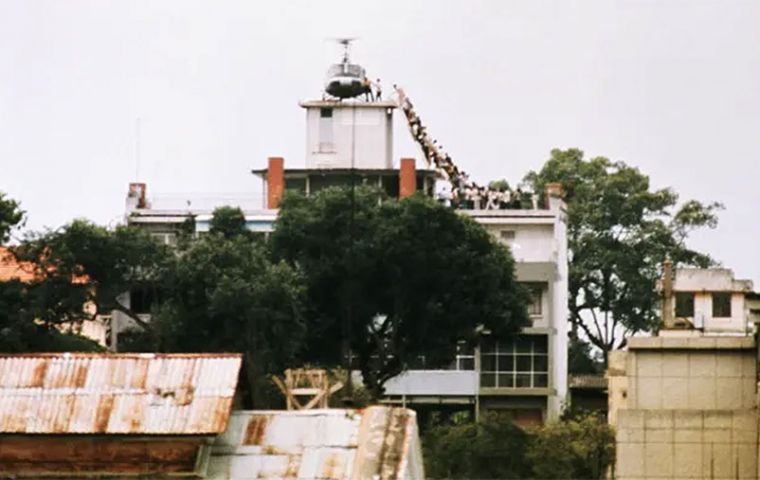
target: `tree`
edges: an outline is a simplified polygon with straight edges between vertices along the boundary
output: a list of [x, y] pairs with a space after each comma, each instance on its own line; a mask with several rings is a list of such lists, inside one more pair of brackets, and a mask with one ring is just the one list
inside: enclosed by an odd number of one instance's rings
[[[35, 316], [49, 325], [92, 318], [98, 313], [122, 312], [134, 320], [135, 329], [120, 333], [119, 350], [124, 351], [205, 352], [242, 352], [245, 358], [243, 388], [247, 392], [248, 406], [267, 406], [260, 387], [268, 383], [267, 375], [279, 371], [295, 359], [295, 354], [301, 349], [304, 329], [302, 317], [304, 290], [303, 281], [296, 271], [285, 263], [271, 263], [266, 251], [237, 219], [245, 218], [239, 209], [225, 208], [213, 212], [211, 232], [202, 236], [184, 235], [176, 250], [158, 243], [146, 232], [132, 226], [120, 226], [110, 230], [79, 219], [58, 230], [33, 236], [18, 249], [23, 259], [36, 263], [38, 271], [46, 273], [34, 284]], [[149, 292], [154, 300], [149, 322], [132, 310], [126, 294], [139, 289]]]
[[685, 243], [688, 236], [694, 229], [705, 227], [715, 228], [717, 221], [717, 212], [722, 206], [718, 203], [704, 204], [691, 199], [678, 206], [678, 195], [668, 187], [652, 191], [648, 177], [633, 167], [601, 157], [586, 160], [581, 150], [552, 150], [551, 157], [538, 172], [530, 172], [525, 179], [536, 191], [542, 191], [547, 183], [559, 182], [563, 186], [567, 208], [569, 262], [569, 312], [575, 336], [580, 328], [592, 343], [605, 354], [611, 350], [623, 346], [627, 335], [656, 329], [659, 323], [656, 309], [659, 301], [654, 284], [660, 275], [662, 262], [668, 256], [677, 264], [704, 267], [714, 263], [709, 256], [688, 248]]
[[423, 437], [425, 468], [427, 476], [431, 478], [472, 479], [509, 479], [532, 478], [531, 467], [526, 455], [530, 440], [530, 434], [515, 426], [508, 415], [488, 411], [478, 424], [470, 420], [455, 419], [451, 422], [437, 425], [430, 429]]
[[298, 195], [285, 195], [271, 243], [274, 256], [302, 269], [307, 279], [310, 305], [306, 360], [332, 364], [341, 363], [345, 338], [362, 374], [365, 385], [373, 396], [380, 396], [385, 382], [422, 357], [433, 366], [451, 361], [458, 339], [474, 342], [478, 328], [490, 330], [495, 337], [508, 336], [526, 322], [525, 293], [515, 282], [513, 260], [507, 249], [497, 244], [484, 229], [473, 221], [420, 195], [398, 201], [385, 198], [380, 191], [364, 187], [356, 189], [353, 197], [349, 189], [328, 188], [308, 198]]
[[[159, 349], [164, 351], [239, 352], [244, 354], [244, 386], [250, 407], [262, 408], [269, 405], [262, 390], [270, 383], [269, 376], [296, 362], [296, 353], [301, 349], [305, 330], [303, 311], [305, 292], [302, 277], [285, 262], [273, 263], [269, 261], [268, 253], [243, 230], [235, 232], [217, 230], [188, 244], [178, 252], [162, 281], [161, 304], [156, 313], [157, 328], [161, 331]], [[228, 210], [214, 212], [215, 220], [218, 214], [227, 216]]]
[[604, 363], [600, 360], [592, 349], [590, 344], [577, 337], [570, 338], [568, 349], [568, 373], [573, 374], [598, 374], [603, 373], [604, 367]]
[[458, 418], [436, 425], [423, 435], [423, 443], [426, 472], [430, 478], [446, 478], [573, 479], [602, 479], [615, 458], [615, 436], [613, 430], [604, 417], [586, 413], [536, 427], [522, 429], [515, 425], [508, 413], [485, 412], [479, 422]]
[[19, 203], [8, 197], [2, 192], [0, 192], [0, 246], [9, 240], [10, 232], [22, 224], [24, 220], [24, 213], [20, 208]]
[[615, 458], [615, 436], [612, 427], [606, 422], [606, 418], [593, 414], [583, 414], [574, 418], [548, 424], [536, 430], [525, 455], [531, 464], [535, 478], [568, 479], [602, 479]]
[[240, 208], [228, 206], [218, 207], [214, 212], [210, 224], [210, 232], [219, 234], [228, 239], [234, 237], [247, 235], [249, 233], [246, 227], [246, 221], [245, 216]]
[[45, 273], [33, 284], [35, 294], [38, 318], [45, 323], [56, 324], [92, 319], [99, 314], [109, 314], [115, 310], [123, 313], [129, 317], [142, 329], [151, 332], [152, 326], [131, 309], [125, 294], [137, 288], [158, 291], [160, 282], [171, 256], [170, 250], [157, 242], [146, 232], [132, 226], [118, 226], [112, 231], [84, 220], [76, 220], [58, 230], [30, 235], [16, 250], [19, 259], [37, 264], [37, 271]]
[[[46, 289], [40, 281], [25, 282], [18, 279], [0, 280], [0, 351], [7, 352], [52, 351], [92, 351], [103, 350], [96, 343], [78, 335], [62, 333], [55, 328], [57, 323], [49, 323], [46, 314], [48, 310], [45, 300]], [[0, 244], [7, 242], [12, 231], [22, 225], [24, 220], [24, 212], [19, 209], [19, 203], [0, 192]], [[0, 252], [0, 261], [17, 261], [15, 256], [11, 250]]]

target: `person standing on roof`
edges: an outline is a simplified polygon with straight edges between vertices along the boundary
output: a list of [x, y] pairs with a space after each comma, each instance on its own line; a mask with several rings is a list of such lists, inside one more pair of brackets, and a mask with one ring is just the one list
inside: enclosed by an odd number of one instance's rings
[[374, 101], [374, 98], [371, 86], [371, 84], [370, 80], [366, 77], [365, 77], [362, 82], [364, 94], [365, 94], [365, 99], [366, 101], [370, 101], [370, 100]]
[[375, 83], [375, 90], [376, 88], [375, 99], [378, 101], [380, 101], [382, 97], [382, 91], [379, 77]]

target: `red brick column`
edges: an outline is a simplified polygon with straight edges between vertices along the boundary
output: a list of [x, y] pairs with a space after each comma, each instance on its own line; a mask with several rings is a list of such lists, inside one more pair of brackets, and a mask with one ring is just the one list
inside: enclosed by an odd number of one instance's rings
[[284, 159], [281, 157], [269, 157], [268, 161], [267, 182], [267, 205], [269, 209], [276, 209], [284, 191]]
[[410, 196], [416, 192], [416, 175], [415, 158], [402, 158], [400, 163], [399, 180], [399, 198], [403, 199]]

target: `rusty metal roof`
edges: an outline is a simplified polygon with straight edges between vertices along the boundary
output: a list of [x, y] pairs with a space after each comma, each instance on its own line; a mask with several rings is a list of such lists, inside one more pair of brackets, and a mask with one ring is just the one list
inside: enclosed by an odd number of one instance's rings
[[244, 478], [268, 478], [309, 480], [396, 479], [424, 479], [424, 472], [415, 413], [409, 409], [375, 406], [362, 410], [349, 410], [333, 409], [290, 411], [233, 411], [227, 431], [217, 438], [212, 452], [207, 479]]
[[222, 432], [226, 428], [242, 358], [239, 354], [103, 354], [58, 353], [50, 354], [0, 355], [0, 433], [153, 434], [213, 434]]

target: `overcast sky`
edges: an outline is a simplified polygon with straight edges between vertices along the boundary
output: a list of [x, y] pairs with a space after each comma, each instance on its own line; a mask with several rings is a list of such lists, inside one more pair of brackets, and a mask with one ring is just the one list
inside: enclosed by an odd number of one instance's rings
[[[461, 166], [479, 181], [504, 177], [515, 183], [529, 170], [540, 168], [552, 148], [580, 147], [590, 156], [602, 155], [634, 165], [651, 176], [653, 186], [671, 186], [684, 197], [724, 202], [719, 229], [695, 235], [692, 242], [760, 286], [758, 155], [760, 151], [760, 2], [712, 1], [442, 1], [317, 1], [283, 2], [227, 1], [52, 1], [0, 0], [0, 190], [21, 201], [32, 228], [55, 227], [79, 216], [101, 223], [116, 222], [123, 214], [127, 184], [138, 176], [148, 184], [149, 193], [193, 193], [213, 196], [260, 193], [261, 187], [248, 171], [265, 165], [267, 155], [284, 155], [288, 167], [302, 166], [305, 147], [304, 116], [296, 101], [319, 96], [326, 68], [339, 57], [339, 49], [325, 39], [345, 35], [358, 36], [352, 57], [388, 87], [394, 82], [404, 86], [430, 131]], [[404, 129], [398, 128], [395, 157], [419, 155]], [[140, 118], [140, 163], [136, 166], [136, 119]]]

